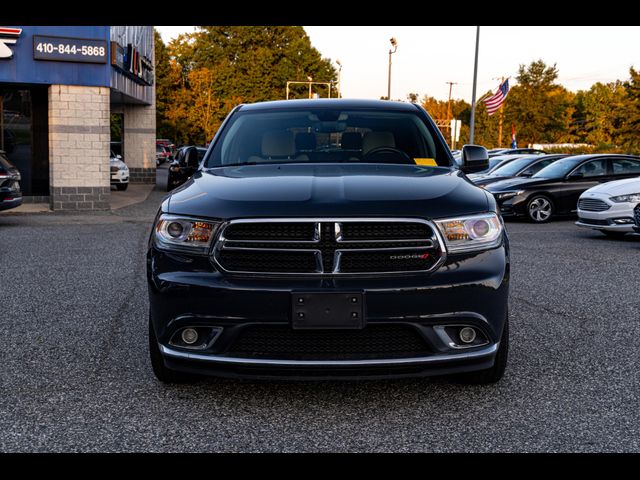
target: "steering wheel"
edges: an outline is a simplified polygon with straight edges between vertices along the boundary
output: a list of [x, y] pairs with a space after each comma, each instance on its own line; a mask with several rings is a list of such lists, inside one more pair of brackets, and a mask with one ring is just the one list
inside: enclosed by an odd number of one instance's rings
[[416, 165], [413, 159], [403, 151], [394, 147], [388, 146], [381, 146], [372, 149], [363, 156], [362, 162], [366, 162], [377, 163], [375, 162], [371, 162], [371, 158], [380, 155], [387, 155], [392, 154], [397, 155], [401, 158], [395, 159], [394, 161], [380, 162], [383, 163], [390, 163], [407, 164]]

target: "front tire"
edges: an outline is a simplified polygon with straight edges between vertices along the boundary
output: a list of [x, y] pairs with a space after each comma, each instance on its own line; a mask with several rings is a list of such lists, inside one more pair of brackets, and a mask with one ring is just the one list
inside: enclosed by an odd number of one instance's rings
[[527, 216], [529, 220], [535, 223], [544, 223], [550, 220], [554, 212], [554, 205], [550, 198], [544, 195], [534, 195], [527, 203]]
[[149, 315], [149, 331], [148, 335], [150, 360], [153, 371], [157, 379], [162, 382], [168, 384], [193, 382], [197, 378], [193, 375], [180, 372], [167, 368], [159, 348], [158, 342], [151, 319]]
[[509, 328], [508, 315], [504, 327], [498, 350], [495, 357], [494, 364], [491, 368], [463, 374], [459, 375], [457, 379], [460, 383], [481, 385], [482, 384], [492, 384], [498, 382], [503, 376], [507, 365], [509, 345]]

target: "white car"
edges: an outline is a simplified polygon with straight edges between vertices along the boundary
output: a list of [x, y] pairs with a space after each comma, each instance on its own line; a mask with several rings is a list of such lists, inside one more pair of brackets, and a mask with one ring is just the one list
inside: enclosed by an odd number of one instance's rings
[[128, 186], [129, 182], [129, 170], [126, 164], [122, 160], [121, 155], [116, 155], [111, 151], [110, 162], [110, 181], [111, 185], [115, 185], [118, 191], [122, 191], [126, 190]]
[[634, 232], [634, 208], [640, 201], [640, 177], [634, 177], [600, 184], [585, 191], [580, 197], [578, 203], [578, 220], [575, 225], [598, 230], [611, 237], [619, 236]]

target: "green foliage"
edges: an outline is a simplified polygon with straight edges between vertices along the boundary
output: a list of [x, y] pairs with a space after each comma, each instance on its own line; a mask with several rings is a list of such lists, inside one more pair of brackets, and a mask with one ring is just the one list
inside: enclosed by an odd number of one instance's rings
[[[164, 120], [174, 133], [168, 136], [180, 143], [205, 143], [210, 140], [225, 117], [236, 104], [285, 99], [287, 81], [307, 81], [308, 76], [319, 82], [335, 82], [338, 76], [329, 59], [323, 59], [318, 51], [313, 47], [303, 28], [299, 26], [201, 26], [195, 33], [182, 35], [172, 41], [166, 49], [163, 83], [168, 90], [161, 89], [158, 80], [158, 104], [165, 102], [170, 106], [171, 113], [162, 108], [158, 115], [160, 126]], [[308, 88], [303, 85], [299, 87], [292, 86], [289, 98], [308, 98]], [[328, 96], [328, 87], [318, 86], [313, 90], [323, 97]]]

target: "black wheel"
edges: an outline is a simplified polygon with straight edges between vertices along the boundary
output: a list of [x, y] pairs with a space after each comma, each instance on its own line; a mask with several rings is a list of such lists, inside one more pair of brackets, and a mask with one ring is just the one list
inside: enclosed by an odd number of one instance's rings
[[158, 380], [164, 383], [186, 383], [195, 381], [197, 377], [196, 376], [172, 370], [166, 367], [161, 353], [159, 348], [157, 339], [150, 316], [149, 319], [149, 332], [148, 336], [149, 342], [149, 350], [151, 363], [154, 374]]
[[127, 190], [128, 186], [128, 183], [120, 183], [116, 184], [117, 191], [123, 191]]
[[461, 383], [470, 384], [490, 384], [498, 382], [503, 376], [506, 369], [508, 356], [509, 340], [509, 327], [508, 316], [507, 316], [498, 350], [496, 353], [494, 364], [491, 368], [463, 374], [456, 377], [456, 380]]
[[554, 206], [552, 201], [546, 195], [535, 195], [527, 202], [527, 215], [530, 221], [537, 223], [544, 223], [550, 220], [554, 212]]
[[626, 232], [614, 231], [604, 230], [600, 230], [604, 235], [610, 238], [617, 239], [623, 238], [626, 234]]

